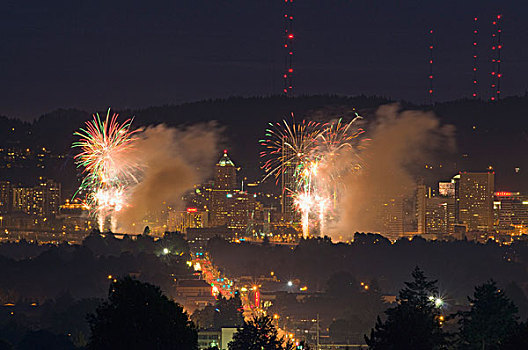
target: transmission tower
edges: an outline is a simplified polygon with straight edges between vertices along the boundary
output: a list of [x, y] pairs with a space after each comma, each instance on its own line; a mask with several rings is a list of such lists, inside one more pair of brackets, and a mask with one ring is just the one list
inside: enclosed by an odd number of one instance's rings
[[473, 41], [473, 57], [472, 55], [473, 63], [473, 69], [472, 67], [473, 72], [472, 91], [473, 89], [472, 96], [474, 99], [478, 99], [479, 97], [478, 71], [478, 40], [479, 34], [478, 21], [478, 17], [474, 17]]
[[293, 97], [294, 90], [293, 85], [293, 42], [294, 38], [293, 27], [293, 0], [284, 0], [285, 6], [285, 12], [284, 16], [285, 22], [284, 44], [285, 60], [285, 67], [283, 76], [284, 82], [284, 86], [283, 93], [288, 97]]
[[491, 77], [491, 94], [490, 101], [496, 101], [500, 99], [501, 89], [501, 80], [502, 76], [501, 69], [501, 51], [502, 47], [501, 34], [501, 23], [502, 15], [498, 14], [492, 23], [493, 27], [492, 32], [492, 43], [491, 50], [492, 48], [491, 59], [492, 66]]

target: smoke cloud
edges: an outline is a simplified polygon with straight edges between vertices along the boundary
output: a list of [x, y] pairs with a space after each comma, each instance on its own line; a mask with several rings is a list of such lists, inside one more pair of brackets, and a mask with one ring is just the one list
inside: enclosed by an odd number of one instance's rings
[[178, 207], [182, 206], [182, 197], [184, 193], [192, 189], [195, 184], [200, 183], [208, 177], [213, 166], [218, 150], [220, 130], [214, 123], [195, 125], [182, 129], [173, 128], [163, 125], [148, 127], [137, 135], [138, 139], [134, 143], [133, 154], [140, 169], [139, 179], [138, 183], [131, 187], [127, 199], [127, 206], [115, 214], [119, 231], [124, 232], [139, 233], [143, 231], [145, 224], [144, 220], [148, 217], [148, 222], [159, 221], [160, 225], [164, 224], [161, 213], [166, 210], [167, 206]]
[[369, 140], [364, 149], [360, 151], [361, 165], [361, 170], [349, 173], [344, 178], [345, 186], [340, 204], [339, 221], [334, 234], [335, 238], [350, 239], [354, 232], [383, 232], [383, 219], [381, 214], [384, 206], [392, 200], [400, 200], [411, 197], [414, 193], [416, 186], [416, 170], [424, 167], [425, 161], [431, 161], [437, 151], [453, 152], [455, 148], [454, 135], [454, 127], [450, 125], [442, 125], [436, 116], [432, 112], [412, 111], [400, 111], [399, 105], [387, 105], [381, 107], [376, 111], [374, 120], [366, 128]]

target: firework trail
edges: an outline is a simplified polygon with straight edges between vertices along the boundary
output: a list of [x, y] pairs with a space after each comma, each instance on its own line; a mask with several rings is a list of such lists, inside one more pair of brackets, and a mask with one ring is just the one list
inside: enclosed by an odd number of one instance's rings
[[85, 127], [74, 133], [80, 139], [73, 143], [71, 147], [79, 147], [82, 151], [75, 156], [77, 166], [83, 169], [85, 176], [76, 195], [82, 192], [88, 193], [86, 201], [97, 217], [100, 231], [103, 231], [108, 218], [111, 222], [111, 230], [115, 230], [116, 224], [113, 214], [121, 210], [126, 204], [125, 192], [127, 187], [132, 183], [138, 182], [134, 174], [139, 167], [130, 156], [130, 152], [133, 147], [134, 135], [138, 130], [131, 130], [132, 119], [128, 119], [120, 124], [117, 120], [118, 114], [110, 115], [110, 109], [108, 109], [105, 119], [100, 118], [99, 114], [93, 114], [93, 120], [87, 122]]
[[356, 141], [363, 132], [363, 130], [355, 126], [360, 116], [356, 114], [356, 118], [349, 122], [344, 122], [341, 118], [335, 122], [324, 124], [313, 122], [303, 122], [299, 124], [286, 122], [271, 124], [272, 128], [267, 130], [267, 140], [261, 140], [261, 144], [266, 148], [260, 155], [266, 158], [263, 168], [266, 172], [265, 179], [273, 175], [278, 179], [288, 168], [284, 164], [292, 164], [295, 170], [292, 175], [294, 179], [294, 185], [288, 189], [294, 200], [294, 206], [301, 214], [301, 221], [304, 238], [309, 235], [309, 225], [310, 217], [312, 213], [319, 226], [319, 233], [324, 234], [327, 213], [336, 207], [338, 187], [344, 174], [359, 168], [359, 159], [356, 153]]

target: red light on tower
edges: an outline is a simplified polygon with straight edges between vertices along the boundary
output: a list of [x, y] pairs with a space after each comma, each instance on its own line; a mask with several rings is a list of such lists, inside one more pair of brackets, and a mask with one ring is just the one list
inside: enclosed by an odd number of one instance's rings
[[289, 39], [293, 39], [294, 37], [294, 35], [290, 33], [288, 36]]

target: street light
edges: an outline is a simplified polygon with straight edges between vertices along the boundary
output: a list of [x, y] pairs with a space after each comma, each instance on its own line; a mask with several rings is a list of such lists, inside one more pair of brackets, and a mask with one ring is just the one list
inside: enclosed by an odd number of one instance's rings
[[290, 288], [291, 287], [293, 286], [293, 282], [292, 281], [288, 281], [287, 284]]

